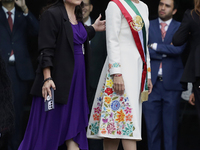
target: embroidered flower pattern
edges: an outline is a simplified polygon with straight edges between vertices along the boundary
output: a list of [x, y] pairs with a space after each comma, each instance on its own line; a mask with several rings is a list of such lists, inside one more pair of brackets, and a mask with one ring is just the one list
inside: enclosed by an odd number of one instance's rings
[[146, 70], [149, 72], [151, 72], [151, 68], [150, 67]]
[[104, 98], [106, 103], [109, 104], [111, 103], [111, 98], [110, 97], [106, 97]]
[[120, 63], [116, 63], [116, 62], [113, 64], [109, 64], [109, 69], [114, 68], [116, 68], [121, 67]]
[[93, 118], [95, 122], [96, 120], [99, 121], [100, 115], [96, 114], [95, 115], [94, 113]]
[[[108, 136], [110, 135], [115, 136], [120, 136], [120, 138], [123, 134], [124, 136], [133, 137], [133, 132], [135, 129], [133, 121], [132, 109], [129, 100], [126, 93], [122, 95], [118, 95], [114, 92], [113, 85], [113, 77], [108, 73], [105, 79], [105, 83], [102, 88], [101, 92], [98, 97], [96, 102], [93, 107], [94, 107], [92, 113], [93, 118], [90, 125], [89, 124], [89, 128], [91, 135], [95, 135], [96, 134]], [[109, 70], [113, 67], [120, 67], [120, 64], [116, 63], [112, 64], [109, 64]]]
[[132, 121], [133, 115], [128, 114], [126, 117], [126, 121]]
[[121, 122], [123, 122], [125, 117], [125, 113], [124, 115], [122, 108], [120, 111], [117, 111], [117, 117], [116, 121]]
[[112, 88], [108, 88], [105, 90], [105, 94], [106, 93], [109, 95], [113, 93], [113, 89]]
[[[94, 112], [98, 114], [100, 114], [101, 110], [100, 107], [96, 107], [98, 108], [94, 108]], [[101, 103], [96, 104], [99, 105]]]
[[113, 80], [111, 79], [106, 81], [106, 86], [111, 87], [113, 86]]

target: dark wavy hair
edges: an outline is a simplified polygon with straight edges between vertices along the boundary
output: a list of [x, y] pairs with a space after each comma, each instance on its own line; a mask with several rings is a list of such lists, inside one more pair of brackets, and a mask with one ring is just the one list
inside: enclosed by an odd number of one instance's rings
[[[84, 5], [84, 4], [82, 1], [81, 4], [77, 6], [76, 6], [75, 10], [74, 14], [75, 13], [77, 21], [82, 21], [83, 20], [82, 9]], [[54, 0], [53, 1], [48, 3], [47, 6], [44, 7], [41, 12], [43, 13], [45, 11], [51, 7], [52, 7], [58, 4], [58, 3], [62, 3], [64, 6], [63, 0], [55, 0], [57, 1]]]
[[200, 16], [200, 0], [194, 0], [194, 8], [191, 12], [191, 14], [194, 10], [196, 13], [196, 14]]
[[12, 93], [11, 82], [7, 74], [6, 68], [5, 64], [3, 60], [0, 55], [0, 132], [3, 137], [0, 138], [0, 149], [4, 149], [2, 147], [4, 146], [7, 140], [6, 139], [12, 132], [14, 128], [14, 110]]

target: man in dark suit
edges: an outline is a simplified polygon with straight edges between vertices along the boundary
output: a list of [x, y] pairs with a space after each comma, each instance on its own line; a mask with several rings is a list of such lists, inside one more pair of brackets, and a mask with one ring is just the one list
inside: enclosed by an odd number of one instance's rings
[[[89, 96], [88, 102], [90, 110], [91, 110], [93, 103], [93, 101], [95, 96], [96, 90], [101, 72], [107, 55], [106, 46], [106, 37], [105, 32], [96, 32], [95, 37], [90, 41], [91, 55], [90, 64], [90, 68], [89, 77], [90, 75], [89, 82]], [[84, 4], [83, 13], [83, 21], [85, 25], [89, 26], [95, 22], [90, 18], [90, 13], [91, 13], [93, 9], [93, 5], [92, 5], [90, 0], [83, 0]], [[92, 150], [103, 150], [103, 144], [102, 140], [89, 140], [89, 149]]]
[[[151, 61], [151, 67], [153, 90], [149, 96], [149, 100], [143, 104], [143, 111], [145, 118], [147, 130], [148, 140], [148, 146], [149, 150], [161, 150], [161, 146], [162, 144], [166, 150], [176, 150], [177, 144], [177, 131], [178, 123], [179, 105], [181, 97], [182, 87], [180, 83], [180, 79], [182, 75], [183, 71], [183, 66], [181, 58], [181, 54], [183, 51], [185, 46], [176, 47], [172, 45], [172, 38], [174, 33], [179, 29], [180, 23], [172, 19], [174, 14], [177, 12], [177, 5], [175, 0], [160, 0], [158, 8], [158, 12], [159, 18], [151, 21], [149, 31], [149, 49]], [[161, 143], [163, 138], [163, 144]]]
[[[22, 137], [22, 126], [23, 106], [24, 102], [27, 98], [29, 91], [29, 81], [34, 79], [34, 72], [29, 54], [28, 49], [28, 35], [37, 35], [39, 26], [37, 20], [31, 13], [26, 5], [25, 0], [0, 0], [2, 3], [0, 10], [0, 54], [6, 64], [7, 71], [12, 83], [13, 97], [14, 101], [15, 113], [15, 129], [11, 143], [9, 149], [16, 150], [21, 141]], [[22, 8], [19, 11], [18, 8]], [[17, 5], [17, 7], [14, 6]]]

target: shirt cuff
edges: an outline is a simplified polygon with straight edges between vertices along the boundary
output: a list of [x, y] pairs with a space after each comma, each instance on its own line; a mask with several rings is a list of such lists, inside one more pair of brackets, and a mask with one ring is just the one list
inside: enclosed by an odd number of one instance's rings
[[23, 13], [24, 16], [28, 16], [28, 12], [27, 14]]
[[157, 50], [157, 46], [158, 44], [157, 43], [153, 43], [152, 45], [152, 49], [155, 50]]

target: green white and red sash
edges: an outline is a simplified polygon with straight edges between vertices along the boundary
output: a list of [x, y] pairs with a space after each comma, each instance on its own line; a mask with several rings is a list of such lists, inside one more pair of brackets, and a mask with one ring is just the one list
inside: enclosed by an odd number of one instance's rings
[[[142, 101], [146, 101], [148, 98], [148, 94], [147, 77], [147, 70], [146, 55], [147, 51], [146, 50], [146, 31], [145, 24], [142, 18], [142, 17], [139, 12], [135, 6], [131, 1], [132, 0], [110, 0], [114, 2], [115, 2], [120, 9], [122, 13], [126, 19], [129, 25], [134, 39], [138, 50], [140, 55], [143, 62], [143, 68], [141, 85], [141, 89], [142, 95], [141, 94]], [[137, 22], [137, 18], [140, 18], [141, 20], [140, 22], [143, 26], [138, 30]], [[131, 7], [131, 13], [135, 13], [131, 16], [130, 13], [128, 11], [129, 8], [129, 11]], [[143, 36], [141, 36], [139, 35], [139, 31], [140, 33], [141, 31]], [[134, 15], [135, 17], [136, 18], [131, 17]]]

